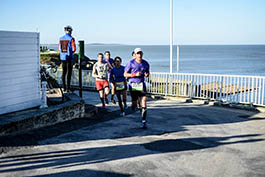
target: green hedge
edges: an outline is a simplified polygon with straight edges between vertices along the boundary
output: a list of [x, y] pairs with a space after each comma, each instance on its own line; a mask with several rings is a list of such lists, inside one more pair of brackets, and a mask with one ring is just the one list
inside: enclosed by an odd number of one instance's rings
[[[40, 56], [40, 63], [43, 64], [51, 63], [51, 59], [53, 58], [59, 61], [60, 61], [60, 53], [58, 52], [56, 53], [41, 53]], [[74, 56], [74, 61], [77, 62], [78, 60], [78, 54], [75, 53]]]

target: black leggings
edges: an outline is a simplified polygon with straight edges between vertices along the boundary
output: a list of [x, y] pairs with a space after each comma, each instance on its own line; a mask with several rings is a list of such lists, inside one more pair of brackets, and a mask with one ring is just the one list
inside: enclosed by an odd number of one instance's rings
[[71, 79], [72, 71], [73, 67], [72, 60], [70, 59], [68, 60], [62, 61], [62, 70], [63, 68], [62, 77], [63, 87], [66, 91], [66, 86], [65, 79], [67, 73], [67, 89], [70, 89]]

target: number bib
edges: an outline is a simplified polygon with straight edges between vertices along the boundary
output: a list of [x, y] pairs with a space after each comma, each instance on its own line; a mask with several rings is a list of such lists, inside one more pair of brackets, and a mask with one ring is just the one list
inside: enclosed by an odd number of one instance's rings
[[143, 91], [143, 82], [139, 83], [131, 83], [132, 91]]
[[107, 76], [106, 72], [99, 72], [99, 76], [102, 76], [102, 79], [106, 79], [107, 77]]
[[125, 87], [124, 82], [116, 82], [116, 90], [119, 90], [117, 91], [125, 89]]

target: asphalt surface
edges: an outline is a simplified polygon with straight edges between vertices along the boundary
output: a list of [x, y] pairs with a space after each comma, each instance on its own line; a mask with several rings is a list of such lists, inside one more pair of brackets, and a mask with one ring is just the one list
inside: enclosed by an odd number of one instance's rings
[[[62, 176], [66, 177], [81, 176], [125, 176], [163, 177], [170, 176], [175, 177], [179, 176], [196, 177], [228, 177], [236, 176], [245, 177], [265, 177], [265, 114], [261, 113], [218, 107], [180, 102], [182, 101], [148, 100], [148, 130], [140, 128], [141, 124], [140, 111], [133, 113], [128, 110], [126, 117], [119, 117], [118, 105], [110, 105], [105, 109], [100, 108], [97, 92], [86, 92], [83, 97], [87, 103], [97, 105], [99, 109], [99, 117], [95, 120], [77, 120], [61, 125], [50, 127], [40, 132], [36, 131], [30, 134], [23, 136], [21, 142], [9, 146], [15, 146], [0, 155], [0, 176], [15, 176], [19, 177], [26, 176], [46, 177]], [[30, 143], [21, 145], [33, 136]], [[43, 136], [36, 136], [39, 132]]]

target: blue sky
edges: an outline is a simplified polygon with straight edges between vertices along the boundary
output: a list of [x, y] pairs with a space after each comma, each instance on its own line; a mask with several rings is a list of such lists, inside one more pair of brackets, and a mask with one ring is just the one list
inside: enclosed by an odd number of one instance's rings
[[[58, 39], [63, 33], [63, 27], [68, 24], [72, 25], [74, 29], [73, 36], [78, 40], [85, 40], [85, 43], [110, 43], [133, 44], [137, 45], [142, 44], [169, 44], [169, 0], [77, 0], [73, 1], [65, 0], [47, 0], [43, 1], [33, 0], [1, 0], [0, 13], [0, 30], [25, 31], [39, 31], [41, 36], [41, 43], [57, 43]], [[174, 4], [174, 44], [265, 44], [265, 0], [173, 0]]]

